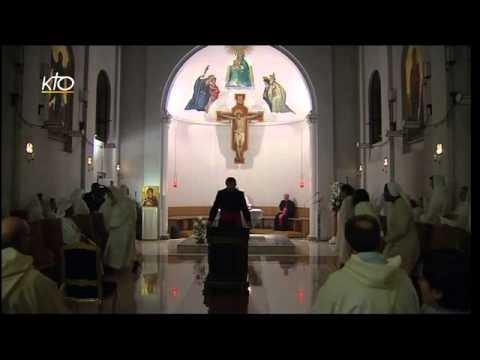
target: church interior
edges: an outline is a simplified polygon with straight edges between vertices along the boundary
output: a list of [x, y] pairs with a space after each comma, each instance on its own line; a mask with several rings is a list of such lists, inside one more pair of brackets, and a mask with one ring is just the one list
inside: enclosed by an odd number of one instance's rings
[[[2, 313], [93, 314], [201, 314], [224, 313], [261, 314], [418, 314], [435, 313], [468, 314], [470, 310], [471, 166], [471, 46], [428, 45], [190, 46], [10, 45], [1, 47], [2, 198]], [[222, 282], [210, 274], [227, 270], [244, 272], [239, 289], [210, 288]], [[217, 229], [234, 229], [229, 236]]]

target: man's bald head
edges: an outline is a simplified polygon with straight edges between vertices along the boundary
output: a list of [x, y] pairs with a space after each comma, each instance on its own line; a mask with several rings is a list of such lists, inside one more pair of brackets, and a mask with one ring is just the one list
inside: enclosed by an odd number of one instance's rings
[[25, 237], [29, 235], [30, 229], [28, 223], [24, 220], [20, 218], [16, 217], [7, 217], [2, 220], [2, 249], [8, 247], [16, 247], [20, 244]]

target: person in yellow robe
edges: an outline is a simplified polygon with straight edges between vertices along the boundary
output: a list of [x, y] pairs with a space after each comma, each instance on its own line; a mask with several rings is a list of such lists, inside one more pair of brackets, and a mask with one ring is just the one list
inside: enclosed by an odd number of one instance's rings
[[353, 253], [343, 268], [332, 273], [319, 291], [312, 309], [312, 313], [327, 314], [398, 314], [419, 313], [420, 309], [418, 297], [413, 284], [407, 274], [401, 267], [401, 260], [399, 256], [387, 258], [380, 253], [381, 242], [380, 227], [377, 220], [373, 217], [368, 215], [362, 215], [354, 217], [347, 222], [345, 228], [345, 236], [351, 247]]
[[16, 249], [18, 244], [28, 240], [30, 229], [28, 223], [20, 218], [9, 217], [2, 220], [2, 312], [11, 314], [26, 313], [64, 313], [68, 312], [63, 300], [63, 297], [55, 282], [44, 275], [34, 268], [33, 263], [33, 258], [21, 253]]

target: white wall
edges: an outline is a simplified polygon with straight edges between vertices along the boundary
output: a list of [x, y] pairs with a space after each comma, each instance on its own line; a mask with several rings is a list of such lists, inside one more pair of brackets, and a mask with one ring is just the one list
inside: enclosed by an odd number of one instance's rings
[[[434, 174], [442, 174], [446, 176], [453, 195], [460, 186], [470, 182], [470, 168], [469, 161], [470, 147], [468, 139], [470, 138], [470, 107], [458, 107], [454, 112], [456, 117], [451, 126], [444, 123], [436, 127], [426, 126], [423, 139], [406, 147], [401, 137], [394, 137], [394, 180], [399, 183], [407, 194], [416, 199], [430, 191], [428, 177]], [[364, 54], [363, 67], [361, 61], [359, 68], [363, 75], [363, 84], [360, 84], [364, 93], [362, 97], [364, 111], [360, 123], [361, 130], [368, 134], [368, 126], [364, 125], [364, 120], [368, 121], [368, 89], [370, 77], [374, 70], [378, 70], [381, 78], [382, 92], [382, 131], [384, 136], [388, 126], [389, 119], [388, 100], [388, 87], [396, 88], [397, 99], [393, 106], [393, 118], [399, 131], [403, 128], [404, 120], [402, 101], [402, 68], [403, 46], [392, 46], [391, 70], [389, 67], [387, 46], [366, 46], [362, 49]], [[449, 84], [446, 69], [444, 46], [423, 46], [425, 60], [431, 63], [431, 78], [424, 83], [425, 104], [432, 104], [432, 116], [428, 123], [435, 124], [445, 118], [449, 106]], [[390, 179], [388, 173], [382, 172], [382, 162], [385, 155], [391, 159], [388, 142], [384, 145], [367, 150], [366, 175], [367, 188], [373, 199], [382, 194], [384, 184]], [[470, 95], [469, 76], [467, 72], [466, 47], [458, 47], [457, 51], [460, 55], [454, 69], [454, 81], [457, 90]], [[435, 143], [443, 143], [445, 147], [445, 154], [441, 163], [432, 161]], [[391, 82], [388, 77], [389, 69], [391, 73]], [[383, 136], [384, 141], [388, 140]]]
[[[160, 121], [162, 116], [160, 103], [162, 91], [170, 73], [181, 59], [194, 46], [150, 46], [145, 48], [145, 55], [140, 48], [123, 47], [123, 62], [128, 56], [130, 60], [130, 67], [124, 63], [122, 69], [122, 108], [129, 108], [130, 115], [124, 117], [122, 109], [121, 151], [122, 182], [140, 188], [143, 184], [160, 185], [161, 159], [162, 150]], [[318, 142], [317, 157], [319, 172], [317, 188], [323, 200], [321, 204], [321, 230], [323, 238], [327, 238], [331, 233], [331, 217], [328, 202], [331, 184], [334, 180], [334, 141], [332, 51], [331, 46], [289, 46], [284, 47], [295, 56], [309, 74], [316, 92], [318, 104], [317, 108], [318, 122]], [[139, 97], [142, 95], [140, 83], [130, 91], [131, 96], [126, 96], [124, 83], [125, 79], [135, 77], [145, 78], [145, 103], [143, 111]], [[145, 56], [146, 73], [142, 73], [143, 56]], [[143, 158], [143, 180], [139, 174], [142, 169], [139, 163]], [[124, 125], [130, 131], [123, 130]], [[139, 60], [135, 60], [136, 53]], [[215, 183], [217, 190], [219, 185]], [[141, 92], [136, 95], [135, 91]]]
[[97, 82], [100, 71], [105, 71], [108, 77], [110, 85], [110, 123], [107, 143], [118, 143], [117, 129], [118, 127], [118, 118], [116, 112], [116, 90], [118, 85], [116, 71], [116, 46], [90, 46], [88, 59], [89, 63], [88, 74], [88, 96], [87, 119], [87, 129], [86, 133], [88, 141], [86, 147], [86, 157], [92, 156], [94, 160], [93, 169], [86, 172], [86, 188], [89, 189], [91, 184], [96, 181], [98, 172], [106, 172], [108, 178], [116, 178], [116, 173], [115, 169], [116, 161], [116, 156], [108, 156], [113, 150], [103, 149], [95, 154], [94, 147], [95, 142], [94, 140], [96, 125]]
[[[6, 108], [2, 115], [2, 131], [5, 123], [6, 134], [11, 133], [15, 129], [16, 136], [10, 136], [4, 144], [2, 137], [2, 153], [10, 154], [2, 164], [2, 177], [9, 176], [12, 180], [2, 187], [2, 196], [8, 199], [6, 204], [2, 205], [2, 214], [5, 215], [9, 209], [17, 209], [24, 208], [35, 194], [39, 192], [43, 193], [45, 197], [69, 197], [73, 190], [81, 186], [81, 169], [86, 158], [82, 160], [82, 141], [80, 137], [73, 137], [72, 153], [63, 152], [63, 144], [49, 139], [47, 130], [36, 127], [31, 127], [13, 118], [13, 109]], [[17, 61], [23, 65], [23, 75], [20, 79], [21, 96], [20, 101], [20, 111], [25, 120], [38, 126], [42, 125], [42, 116], [38, 114], [39, 104], [44, 104], [46, 95], [41, 94], [41, 63], [48, 63], [50, 58], [49, 47], [45, 46], [20, 46]], [[115, 54], [114, 47], [90, 47], [90, 68], [88, 86], [87, 136], [93, 142], [93, 125], [95, 120], [96, 90], [96, 80], [93, 74], [101, 69], [105, 69], [109, 75], [112, 88], [112, 104], [115, 104], [114, 98], [115, 90]], [[72, 46], [75, 70], [74, 78], [75, 84], [73, 98], [73, 116], [72, 127], [74, 131], [79, 129], [79, 123], [83, 118], [83, 105], [80, 100], [84, 86], [85, 56], [86, 46]], [[34, 145], [35, 159], [29, 163], [25, 157], [24, 146], [27, 141], [31, 141]], [[2, 91], [5, 87], [5, 94], [12, 93], [14, 85], [12, 78], [6, 82], [2, 81]], [[13, 69], [12, 62], [16, 60], [13, 55], [2, 61], [2, 69]], [[7, 97], [2, 97], [2, 101], [9, 101]]]
[[[285, 193], [289, 193], [292, 199], [297, 200], [297, 206], [309, 207], [307, 200], [311, 197], [309, 127], [304, 121], [285, 125], [275, 125], [271, 126], [249, 125], [249, 148], [245, 155], [245, 165], [234, 164], [234, 152], [231, 148], [231, 127], [227, 125], [200, 125], [174, 120], [169, 131], [168, 164], [168, 206], [211, 206], [218, 190], [225, 187], [224, 180], [230, 176], [236, 177], [239, 189], [244, 190], [254, 205], [261, 206], [277, 206]], [[305, 178], [305, 187], [300, 189], [300, 181], [302, 158], [302, 138], [303, 140], [303, 170]], [[179, 186], [174, 189], [173, 184], [175, 167]]]

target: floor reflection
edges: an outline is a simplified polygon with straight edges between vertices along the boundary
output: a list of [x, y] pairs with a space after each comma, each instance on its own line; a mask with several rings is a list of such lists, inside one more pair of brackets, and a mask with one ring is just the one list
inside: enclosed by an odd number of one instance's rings
[[254, 313], [258, 314], [277, 313], [309, 313], [319, 288], [333, 269], [333, 257], [327, 245], [322, 243], [302, 243], [303, 250], [300, 255], [285, 255], [267, 256], [261, 255], [249, 256], [248, 268], [249, 294], [227, 293], [204, 293], [204, 282], [208, 272], [208, 260], [206, 254], [176, 254], [176, 239], [166, 241], [139, 241], [136, 247], [142, 258], [142, 266], [140, 275], [125, 273], [118, 277], [119, 287], [118, 313], [187, 314], [230, 313]]

